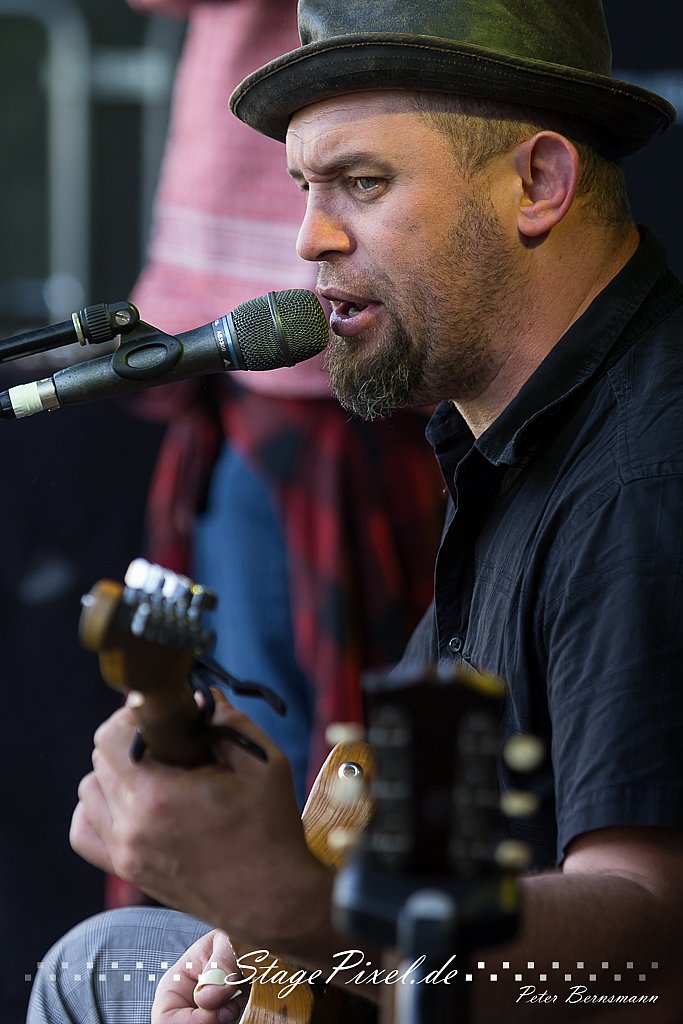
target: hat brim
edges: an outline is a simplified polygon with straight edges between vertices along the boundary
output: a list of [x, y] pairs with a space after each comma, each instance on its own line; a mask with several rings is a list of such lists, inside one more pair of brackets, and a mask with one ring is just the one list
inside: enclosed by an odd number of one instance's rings
[[650, 139], [666, 130], [676, 117], [676, 109], [662, 97], [637, 86], [610, 77], [540, 61], [517, 58], [465, 44], [450, 43], [427, 36], [384, 35], [379, 33], [343, 36], [309, 44], [273, 60], [248, 76], [235, 90], [229, 100], [234, 115], [263, 134], [284, 142], [291, 114], [305, 106], [336, 95], [379, 89], [400, 89], [445, 92], [551, 110], [587, 121], [602, 128], [614, 153], [624, 155], [643, 147]]

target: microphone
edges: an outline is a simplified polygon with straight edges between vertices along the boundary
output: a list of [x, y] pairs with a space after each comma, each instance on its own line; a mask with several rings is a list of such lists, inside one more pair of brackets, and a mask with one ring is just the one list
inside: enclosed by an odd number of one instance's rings
[[53, 376], [13, 387], [0, 393], [0, 418], [19, 419], [36, 413], [105, 398], [130, 394], [150, 387], [182, 380], [192, 376], [231, 370], [267, 370], [293, 365], [314, 356], [326, 346], [329, 337], [327, 318], [316, 296], [308, 290], [291, 289], [268, 294], [241, 304], [230, 313], [208, 324], [172, 337], [141, 321], [134, 332], [112, 355], [84, 361], [57, 371]]

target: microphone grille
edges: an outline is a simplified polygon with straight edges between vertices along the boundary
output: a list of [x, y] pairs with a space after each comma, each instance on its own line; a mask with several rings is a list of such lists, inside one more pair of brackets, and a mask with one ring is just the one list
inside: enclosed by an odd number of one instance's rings
[[275, 292], [247, 301], [233, 310], [231, 317], [234, 329], [234, 337], [240, 352], [245, 370], [266, 370], [294, 364], [309, 358], [321, 351], [327, 345], [329, 337], [327, 319], [318, 299], [311, 291], [300, 289], [291, 289]]

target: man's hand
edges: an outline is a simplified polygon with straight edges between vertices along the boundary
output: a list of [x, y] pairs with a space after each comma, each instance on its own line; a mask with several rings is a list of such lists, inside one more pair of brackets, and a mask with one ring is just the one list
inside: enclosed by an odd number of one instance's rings
[[[230, 942], [222, 931], [212, 931], [191, 946], [161, 980], [156, 992], [151, 1019], [152, 1024], [231, 1024], [239, 1019], [247, 1002], [248, 992], [246, 983], [239, 984], [240, 973]], [[222, 981], [222, 975], [228, 976]]]
[[147, 756], [138, 764], [131, 762], [129, 752], [135, 728], [134, 714], [127, 708], [119, 710], [96, 732], [92, 771], [82, 782], [70, 833], [74, 849], [92, 863], [127, 880], [161, 902], [219, 926], [243, 943], [281, 953], [318, 949], [320, 934], [328, 929], [332, 874], [308, 851], [295, 798], [289, 765], [281, 751], [248, 718], [219, 699], [214, 721], [234, 728], [265, 749], [269, 760], [265, 763], [224, 738], [216, 742], [217, 763], [188, 770], [157, 763]]

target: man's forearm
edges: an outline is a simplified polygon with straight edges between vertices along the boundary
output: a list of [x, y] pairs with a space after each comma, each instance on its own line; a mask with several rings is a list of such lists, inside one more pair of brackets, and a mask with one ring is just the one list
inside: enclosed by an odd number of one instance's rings
[[[663, 902], [632, 880], [617, 877], [566, 875], [558, 872], [522, 880], [523, 918], [517, 938], [502, 947], [474, 950], [467, 964], [459, 957], [422, 984], [455, 985], [464, 973], [471, 1009], [467, 1024], [524, 1024], [528, 1021], [596, 1021], [643, 1022], [643, 1004], [647, 1004], [647, 1024], [676, 1024], [680, 1019], [680, 987], [676, 979], [675, 930], [680, 927], [680, 914], [672, 903]], [[290, 906], [289, 934], [273, 941], [271, 951], [315, 974], [315, 979], [337, 985], [350, 994], [381, 1003], [418, 977], [412, 972], [403, 976], [394, 957], [385, 957], [362, 938], [339, 935], [320, 908], [332, 897], [331, 874], [325, 881], [321, 875], [311, 887], [305, 905]]]
[[[505, 947], [476, 951], [467, 968], [472, 978], [472, 1024], [523, 1024], [528, 1021], [608, 1021], [676, 1024], [681, 1018], [681, 993], [675, 954], [676, 933], [680, 943], [680, 907], [654, 895], [633, 880], [601, 875], [571, 875], [555, 873], [522, 880], [523, 918], [518, 937]], [[647, 1003], [647, 1018], [643, 1017], [643, 1003]]]

